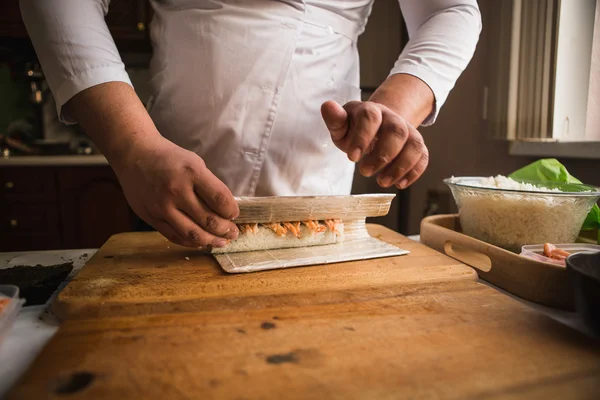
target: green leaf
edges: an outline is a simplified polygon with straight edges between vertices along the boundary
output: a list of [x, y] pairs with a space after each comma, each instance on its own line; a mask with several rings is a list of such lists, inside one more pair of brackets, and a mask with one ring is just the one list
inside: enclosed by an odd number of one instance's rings
[[[594, 205], [590, 212], [587, 216], [585, 220], [581, 229], [583, 231], [588, 231], [598, 229], [600, 229], [600, 209], [598, 205]], [[600, 237], [599, 238], [599, 244], [600, 242]], [[599, 234], [600, 235], [600, 231]]]
[[[517, 181], [532, 181], [552, 183], [575, 184], [583, 183], [570, 174], [564, 166], [557, 159], [540, 159], [510, 174], [509, 177]], [[594, 205], [584, 222], [581, 231], [592, 231], [598, 229], [598, 242], [600, 245], [600, 209], [598, 205]], [[561, 188], [573, 191], [581, 191], [581, 189], [573, 187], [566, 187]]]
[[515, 180], [535, 181], [559, 183], [570, 183], [581, 184], [581, 181], [569, 174], [566, 168], [556, 159], [541, 159], [522, 168], [512, 173], [509, 177]]

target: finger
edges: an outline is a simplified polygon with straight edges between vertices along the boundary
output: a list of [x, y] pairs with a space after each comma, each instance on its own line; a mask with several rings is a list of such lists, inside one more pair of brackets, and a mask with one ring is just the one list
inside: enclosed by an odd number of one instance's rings
[[421, 156], [421, 158], [412, 170], [407, 173], [404, 178], [399, 181], [396, 186], [400, 189], [404, 189], [412, 185], [415, 181], [419, 179], [425, 171], [428, 165], [429, 156], [427, 152]]
[[162, 221], [155, 221], [149, 224], [152, 226], [160, 233], [166, 238], [170, 241], [181, 246], [188, 247], [198, 247], [190, 242], [185, 240], [165, 221], [161, 220]]
[[378, 183], [384, 187], [389, 187], [397, 183], [403, 179], [407, 173], [413, 169], [427, 151], [427, 149], [420, 134], [413, 128], [409, 126], [410, 131], [409, 138], [400, 153], [391, 164], [390, 164], [378, 175]]
[[327, 101], [321, 105], [321, 111], [322, 117], [331, 135], [333, 141], [337, 141], [341, 140], [346, 136], [349, 127], [348, 122], [348, 112], [340, 105], [334, 101]]
[[236, 224], [228, 220], [221, 217], [215, 213], [207, 206], [205, 202], [198, 198], [194, 192], [190, 190], [180, 201], [177, 205], [180, 210], [186, 214], [197, 224], [207, 232], [219, 237], [226, 238], [232, 240], [236, 239], [238, 235], [238, 230]]
[[405, 144], [409, 136], [409, 128], [407, 122], [402, 118], [390, 110], [384, 109], [382, 113], [383, 120], [377, 134], [377, 138], [371, 151], [361, 160], [359, 168], [362, 175], [368, 177], [376, 174], [392, 162], [398, 156]]
[[190, 171], [194, 185], [194, 191], [216, 214], [223, 218], [230, 220], [237, 218], [239, 215], [239, 208], [237, 203], [231, 192], [224, 183], [215, 176], [209, 169], [202, 165], [202, 168], [198, 168]]
[[358, 162], [364, 153], [368, 151], [378, 132], [383, 119], [381, 107], [372, 102], [364, 102], [349, 112], [350, 116], [349, 141], [346, 151], [350, 160], [354, 162]]
[[185, 241], [197, 246], [207, 246], [222, 247], [226, 245], [226, 240], [207, 232], [195, 223], [186, 215], [179, 210], [173, 209], [168, 212], [166, 220], [176, 233]]

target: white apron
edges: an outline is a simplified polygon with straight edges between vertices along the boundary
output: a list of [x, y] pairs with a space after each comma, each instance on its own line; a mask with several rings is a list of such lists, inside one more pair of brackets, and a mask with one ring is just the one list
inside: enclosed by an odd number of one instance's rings
[[151, 116], [162, 135], [182, 147], [193, 151], [203, 158], [210, 170], [227, 185], [235, 196], [306, 195], [350, 194], [355, 165], [332, 142], [320, 113], [320, 104], [331, 99], [342, 103], [360, 99], [357, 37], [364, 29], [373, 0], [280, 1], [264, 0], [153, 0], [155, 15], [150, 27], [154, 48], [154, 57], [151, 63], [153, 96], [148, 107]]

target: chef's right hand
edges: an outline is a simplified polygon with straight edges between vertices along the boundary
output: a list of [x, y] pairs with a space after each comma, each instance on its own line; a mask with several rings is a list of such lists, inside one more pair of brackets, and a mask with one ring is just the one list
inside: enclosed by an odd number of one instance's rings
[[128, 201], [134, 212], [147, 223], [173, 242], [188, 247], [208, 246], [221, 247], [226, 244], [226, 239], [237, 239], [238, 231], [236, 225], [230, 221], [239, 215], [238, 205], [229, 189], [206, 167], [204, 161], [196, 154], [180, 147], [162, 137], [158, 137], [149, 141], [144, 141], [128, 151], [124, 157], [113, 165]]
[[236, 239], [238, 234], [237, 226], [230, 221], [238, 216], [239, 208], [231, 192], [206, 166], [199, 156], [170, 142], [159, 133], [132, 86], [122, 82], [106, 82], [81, 91], [63, 106], [64, 118], [79, 122], [107, 159], [118, 177], [130, 206], [137, 215], [171, 241], [187, 247], [211, 246], [220, 247], [226, 245], [226, 239]]

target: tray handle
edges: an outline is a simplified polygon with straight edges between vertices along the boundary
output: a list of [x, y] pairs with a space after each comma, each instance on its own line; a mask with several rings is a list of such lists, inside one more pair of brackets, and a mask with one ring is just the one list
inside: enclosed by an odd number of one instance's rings
[[444, 250], [445, 254], [459, 261], [483, 272], [489, 272], [492, 268], [492, 261], [488, 256], [482, 253], [468, 249], [450, 241], [446, 241], [444, 244]]

